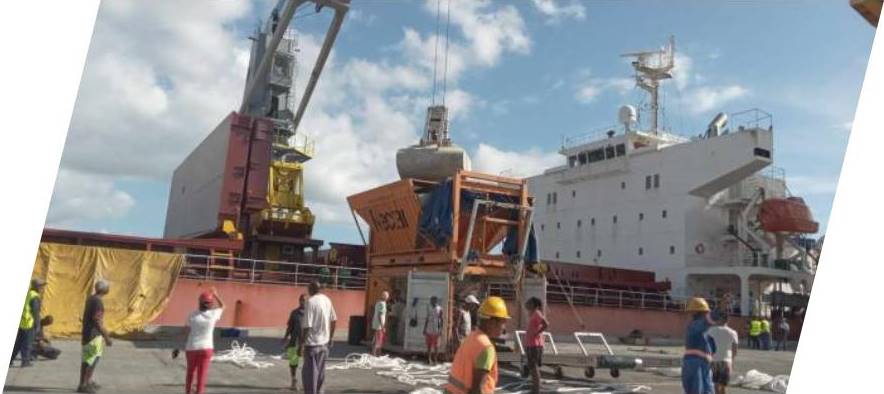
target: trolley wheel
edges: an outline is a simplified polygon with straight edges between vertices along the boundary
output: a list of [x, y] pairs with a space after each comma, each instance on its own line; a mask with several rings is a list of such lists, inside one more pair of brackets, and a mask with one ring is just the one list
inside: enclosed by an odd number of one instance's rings
[[589, 366], [584, 370], [584, 374], [586, 378], [592, 379], [595, 375], [595, 368], [591, 366]]
[[560, 366], [556, 366], [554, 370], [554, 375], [556, 379], [562, 379], [564, 376], [564, 372], [562, 367]]
[[619, 369], [615, 368], [611, 368], [613, 369], [610, 369], [610, 373], [611, 377], [615, 378], [619, 378], [620, 374], [620, 373]]

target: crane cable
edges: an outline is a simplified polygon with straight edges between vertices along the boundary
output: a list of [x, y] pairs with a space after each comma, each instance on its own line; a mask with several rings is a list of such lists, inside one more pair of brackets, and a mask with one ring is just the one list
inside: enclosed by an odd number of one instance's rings
[[436, 25], [436, 29], [434, 49], [433, 76], [432, 100], [431, 101], [432, 105], [435, 105], [436, 94], [437, 78], [438, 53], [439, 41], [440, 17], [440, 10], [441, 0], [437, 0]]
[[449, 41], [450, 19], [450, 8], [451, 0], [447, 0], [447, 16], [445, 36], [445, 55], [443, 77], [443, 86], [442, 101], [443, 107], [446, 103], [447, 83], [448, 62], [449, 48]]

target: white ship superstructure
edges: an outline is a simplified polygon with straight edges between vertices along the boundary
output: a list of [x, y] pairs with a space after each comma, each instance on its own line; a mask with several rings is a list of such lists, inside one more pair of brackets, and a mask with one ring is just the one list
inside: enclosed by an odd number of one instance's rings
[[[621, 125], [583, 136], [565, 139], [561, 149], [564, 164], [528, 179], [531, 192], [536, 198], [535, 225], [540, 241], [542, 259], [652, 271], [660, 278], [671, 281], [673, 295], [718, 297], [729, 292], [737, 301], [735, 305], [743, 315], [764, 309], [767, 299], [762, 296], [774, 290], [795, 293], [808, 293], [812, 284], [815, 256], [808, 252], [800, 233], [763, 231], [757, 218], [762, 202], [774, 198], [789, 198], [783, 172], [773, 167], [773, 127], [771, 115], [757, 109], [727, 116], [719, 113], [703, 135], [689, 138], [658, 130], [656, 115], [652, 115], [652, 126], [643, 132], [637, 124], [635, 108], [627, 106], [620, 110]], [[672, 67], [672, 46], [664, 51], [634, 54], [638, 85], [652, 94], [652, 112], [657, 113], [656, 88]], [[659, 54], [658, 58], [649, 60], [651, 54]]]

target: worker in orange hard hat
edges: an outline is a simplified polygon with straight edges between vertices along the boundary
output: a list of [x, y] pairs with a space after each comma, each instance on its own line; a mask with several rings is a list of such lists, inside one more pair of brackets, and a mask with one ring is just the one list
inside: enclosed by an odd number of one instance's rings
[[448, 382], [445, 386], [446, 393], [453, 394], [492, 394], [495, 390], [498, 379], [498, 370], [496, 352], [492, 339], [500, 336], [504, 330], [506, 321], [510, 319], [505, 302], [502, 298], [493, 296], [487, 298], [481, 305], [478, 311], [479, 319], [478, 329], [472, 332], [466, 339], [457, 351], [452, 364]]
[[685, 394], [713, 394], [714, 390], [711, 367], [712, 355], [715, 351], [714, 341], [707, 335], [707, 331], [714, 323], [710, 318], [710, 308], [705, 299], [696, 297], [689, 300], [685, 310], [693, 316], [687, 328], [685, 344], [685, 351], [682, 364], [682, 383]]

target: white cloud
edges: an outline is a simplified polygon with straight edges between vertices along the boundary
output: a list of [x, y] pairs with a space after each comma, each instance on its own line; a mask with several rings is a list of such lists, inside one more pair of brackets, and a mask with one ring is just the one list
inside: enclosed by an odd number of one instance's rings
[[588, 104], [593, 102], [602, 92], [602, 87], [592, 83], [583, 86], [579, 88], [575, 96], [580, 103]]
[[693, 70], [693, 59], [687, 55], [676, 52], [674, 59], [674, 67], [671, 72], [676, 88], [680, 90], [685, 90], [695, 76], [692, 72]]
[[[59, 183], [75, 172], [85, 184], [99, 180], [104, 198], [86, 198], [69, 186], [59, 187], [53, 200], [52, 219], [71, 223], [97, 217], [95, 211], [117, 218], [131, 208], [132, 197], [113, 188], [112, 178], [168, 180], [173, 170], [228, 112], [239, 108], [249, 56], [249, 41], [233, 28], [244, 20], [265, 15], [271, 4], [230, 1], [206, 8], [202, 5], [166, 0], [140, 3], [116, 2], [102, 4], [64, 155]], [[306, 197], [308, 205], [323, 223], [350, 223], [345, 196], [397, 179], [395, 149], [418, 142], [432, 86], [433, 55], [436, 38], [405, 27], [401, 40], [387, 56], [379, 60], [339, 59], [333, 49], [299, 130], [316, 141], [316, 157], [306, 164]], [[485, 106], [485, 102], [457, 85], [466, 69], [494, 67], [504, 55], [528, 53], [531, 44], [520, 15], [514, 6], [494, 4], [485, 0], [452, 3], [448, 67], [447, 101], [453, 122], [468, 116], [472, 108]], [[300, 51], [299, 97], [319, 50], [322, 38], [302, 33], [299, 37]], [[439, 63], [440, 83], [444, 44], [441, 39]], [[78, 204], [91, 204], [91, 208], [77, 209]]]
[[559, 165], [563, 160], [559, 154], [554, 152], [546, 152], [533, 148], [523, 151], [506, 151], [481, 142], [471, 158], [474, 170], [495, 174], [505, 174], [509, 176], [524, 177], [533, 176], [541, 173], [547, 169]]
[[618, 93], [622, 95], [631, 91], [635, 86], [635, 80], [631, 78], [614, 77], [610, 78], [599, 78], [591, 77], [591, 70], [585, 68], [578, 71], [578, 75], [583, 80], [576, 85], [575, 99], [584, 104], [589, 104], [595, 101], [601, 95], [606, 92], [611, 91]]
[[745, 96], [750, 92], [747, 89], [739, 85], [730, 85], [721, 87], [713, 87], [705, 86], [694, 88], [688, 91], [683, 97], [688, 111], [693, 114], [700, 114], [715, 109], [720, 108], [725, 104], [729, 102]]
[[575, 0], [570, 1], [568, 4], [563, 4], [565, 1], [557, 0], [532, 0], [532, 3], [539, 12], [547, 17], [547, 21], [551, 23], [556, 23], [565, 18], [572, 18], [578, 20], [584, 20], [586, 17], [586, 10], [583, 4]]
[[91, 175], [69, 170], [61, 169], [58, 174], [50, 207], [46, 222], [47, 226], [58, 228], [66, 228], [78, 225], [81, 220], [103, 220], [124, 217], [135, 205], [135, 199], [127, 193], [116, 188], [110, 179], [103, 176]]

